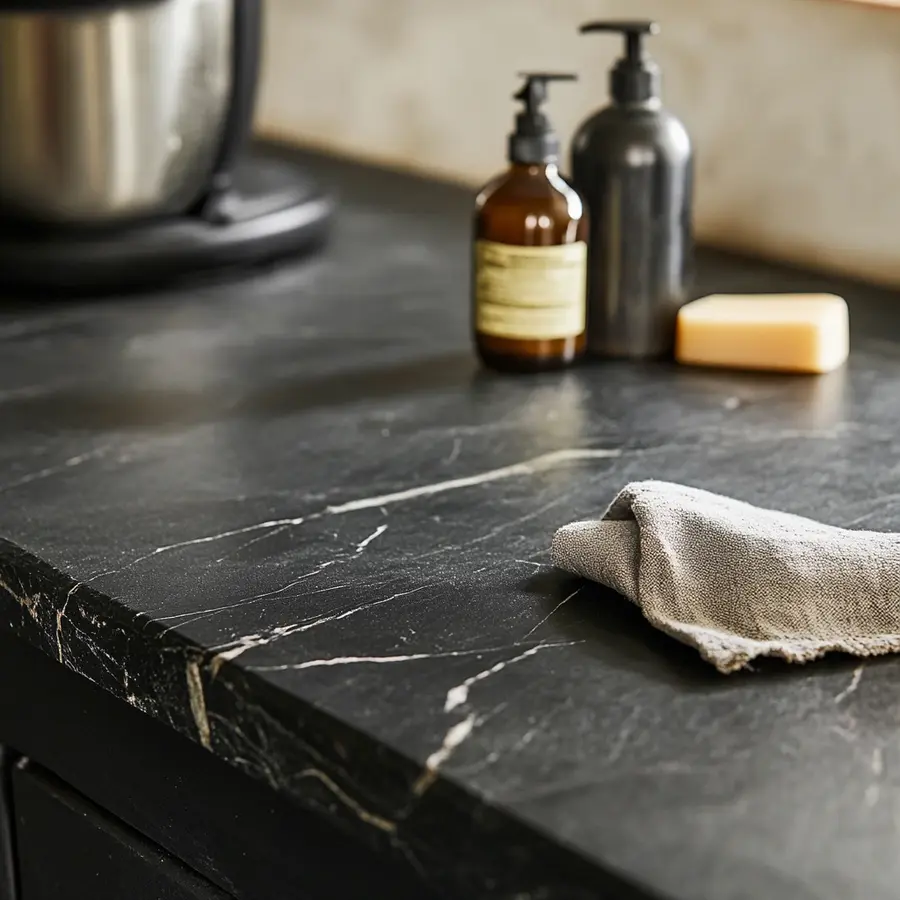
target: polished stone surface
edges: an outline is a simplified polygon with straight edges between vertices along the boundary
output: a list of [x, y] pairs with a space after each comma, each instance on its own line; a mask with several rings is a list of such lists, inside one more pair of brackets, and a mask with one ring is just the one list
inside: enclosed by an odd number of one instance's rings
[[394, 855], [442, 892], [467, 896], [587, 898], [612, 885], [611, 895], [735, 900], [760, 897], [894, 898], [900, 874], [900, 661], [890, 658], [864, 663], [837, 657], [800, 668], [768, 662], [749, 673], [721, 677], [693, 652], [656, 632], [622, 598], [555, 573], [546, 563], [553, 529], [574, 518], [599, 512], [625, 482], [645, 477], [680, 481], [846, 526], [900, 530], [900, 301], [887, 292], [708, 253], [698, 259], [700, 291], [837, 289], [851, 302], [854, 347], [848, 369], [818, 379], [694, 371], [667, 365], [598, 364], [559, 375], [504, 379], [478, 372], [467, 336], [469, 196], [456, 189], [313, 157], [310, 162], [343, 193], [332, 247], [316, 260], [156, 295], [75, 303], [3, 302], [0, 320], [0, 571], [0, 623], [118, 696]]

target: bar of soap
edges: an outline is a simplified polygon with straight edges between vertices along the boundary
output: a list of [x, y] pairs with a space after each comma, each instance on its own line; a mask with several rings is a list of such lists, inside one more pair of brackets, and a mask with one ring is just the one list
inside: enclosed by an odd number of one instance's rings
[[682, 307], [677, 318], [675, 357], [682, 364], [807, 373], [825, 373], [842, 365], [849, 354], [849, 317], [846, 303], [841, 297], [830, 294], [790, 294], [738, 295], [716, 294], [699, 299]]

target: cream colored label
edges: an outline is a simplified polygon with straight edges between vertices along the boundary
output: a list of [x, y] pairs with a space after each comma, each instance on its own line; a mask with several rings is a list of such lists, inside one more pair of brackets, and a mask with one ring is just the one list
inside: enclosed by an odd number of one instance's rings
[[526, 247], [481, 240], [475, 246], [475, 326], [477, 331], [492, 336], [515, 339], [551, 339], [577, 336], [585, 330], [587, 244], [583, 241], [565, 245], [544, 247]]

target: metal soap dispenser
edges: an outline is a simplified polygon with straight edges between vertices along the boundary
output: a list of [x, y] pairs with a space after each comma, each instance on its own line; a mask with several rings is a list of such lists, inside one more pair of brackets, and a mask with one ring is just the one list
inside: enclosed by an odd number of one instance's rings
[[659, 30], [652, 21], [603, 21], [582, 25], [580, 32], [619, 32], [625, 37], [625, 54], [610, 71], [610, 105], [591, 116], [580, 126], [573, 140], [571, 171], [575, 186], [587, 203], [590, 225], [588, 276], [588, 351], [594, 355], [637, 358], [667, 355], [672, 352], [677, 311], [687, 300], [689, 266], [692, 253], [692, 153], [690, 139], [682, 122], [662, 108], [659, 93], [659, 68], [644, 53], [643, 38]]

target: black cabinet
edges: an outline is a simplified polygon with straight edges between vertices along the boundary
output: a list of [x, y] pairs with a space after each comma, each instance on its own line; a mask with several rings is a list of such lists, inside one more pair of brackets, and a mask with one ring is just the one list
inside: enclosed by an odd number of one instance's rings
[[14, 757], [12, 753], [0, 744], [0, 900], [15, 900], [15, 879], [11, 797], [11, 773]]
[[[169, 727], [123, 702], [0, 628], [0, 739], [32, 762], [25, 768], [50, 781], [73, 809], [85, 807], [139, 844], [224, 893], [239, 900], [382, 900], [431, 900], [439, 893], [411, 873], [411, 864], [350, 838], [324, 815], [305, 810], [288, 797], [227, 763]], [[38, 835], [36, 849], [23, 847], [23, 857], [43, 859], [66, 839], [53, 839], [53, 845]], [[100, 900], [110, 895], [85, 890], [56, 894], [54, 900], [70, 896]], [[126, 890], [115, 893], [116, 900], [129, 900], [147, 895]], [[24, 894], [19, 900], [42, 900], [42, 894]], [[97, 881], [98, 863], [89, 877]], [[15, 772], [18, 783], [25, 772]], [[162, 897], [183, 895], [160, 893]]]
[[228, 900], [228, 896], [185, 865], [33, 763], [23, 760], [13, 766], [11, 781], [20, 892], [20, 900], [60, 900], [89, 897], [94, 900]]

